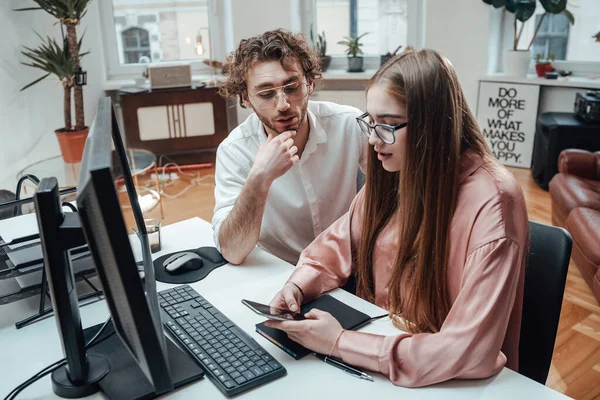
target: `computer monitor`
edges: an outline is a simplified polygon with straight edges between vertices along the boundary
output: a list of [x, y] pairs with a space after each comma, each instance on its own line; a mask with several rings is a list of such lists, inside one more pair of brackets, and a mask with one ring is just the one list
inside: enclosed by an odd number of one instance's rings
[[[99, 386], [109, 397], [146, 398], [164, 393], [174, 388], [202, 377], [203, 373], [190, 357], [165, 339], [159, 311], [149, 244], [125, 152], [110, 98], [101, 99], [85, 145], [77, 196], [79, 219], [100, 280], [119, 340], [116, 345], [124, 347], [125, 351], [114, 351], [112, 344], [103, 346], [105, 354], [83, 350], [83, 338], [78, 308], [73, 296], [72, 274], [69, 261], [64, 255], [68, 234], [64, 225], [67, 220], [58, 206], [58, 186], [55, 179], [43, 179], [36, 197], [42, 245], [59, 329], [68, 366], [63, 372], [55, 371], [52, 378], [54, 391], [62, 397], [77, 397], [90, 394], [94, 386]], [[120, 167], [138, 227], [138, 242], [144, 263], [146, 291], [140, 278], [115, 185], [116, 175], [112, 173]], [[86, 386], [85, 378], [90, 375], [100, 375], [104, 368], [102, 360], [98, 361], [98, 354], [112, 365], [111, 373]], [[112, 158], [112, 143], [119, 157]], [[120, 160], [120, 166], [113, 165], [113, 159]], [[123, 388], [123, 382], [131, 383]]]
[[[111, 142], [114, 142], [138, 228], [142, 256], [144, 261], [151, 263], [150, 251], [144, 224], [124, 150], [110, 98], [100, 100], [94, 123], [90, 130], [83, 157], [77, 195], [77, 202], [81, 224], [106, 296], [116, 332], [137, 361], [140, 367], [159, 395], [172, 388], [155, 285], [151, 275], [145, 275], [147, 289], [146, 294], [139, 275], [127, 232], [115, 185], [111, 152]], [[149, 273], [154, 268], [145, 266], [145, 272]]]

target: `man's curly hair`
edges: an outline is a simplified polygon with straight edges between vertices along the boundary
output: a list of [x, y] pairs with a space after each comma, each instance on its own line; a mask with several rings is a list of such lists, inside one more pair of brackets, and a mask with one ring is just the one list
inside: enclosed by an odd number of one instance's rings
[[283, 29], [278, 29], [265, 32], [258, 36], [241, 40], [238, 49], [228, 55], [227, 60], [223, 68], [223, 73], [227, 78], [223, 85], [219, 89], [219, 93], [224, 97], [238, 98], [241, 106], [245, 107], [242, 100], [242, 95], [248, 91], [246, 82], [248, 71], [255, 62], [270, 61], [279, 61], [285, 70], [290, 70], [295, 62], [299, 61], [306, 78], [313, 82], [322, 78], [320, 60], [318, 55], [314, 48], [309, 45], [301, 34], [294, 34]]

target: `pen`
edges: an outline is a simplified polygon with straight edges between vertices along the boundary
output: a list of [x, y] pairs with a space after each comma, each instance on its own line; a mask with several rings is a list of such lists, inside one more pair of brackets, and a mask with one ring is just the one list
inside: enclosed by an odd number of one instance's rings
[[315, 353], [316, 357], [328, 364], [338, 368], [351, 375], [357, 378], [366, 380], [373, 381], [373, 377], [358, 369], [348, 365], [336, 359], [317, 353]]

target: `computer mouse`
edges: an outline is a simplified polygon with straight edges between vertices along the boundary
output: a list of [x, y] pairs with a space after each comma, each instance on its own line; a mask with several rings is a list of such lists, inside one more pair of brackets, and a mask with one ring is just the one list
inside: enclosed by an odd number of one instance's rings
[[178, 274], [199, 269], [203, 266], [203, 262], [201, 258], [196, 254], [192, 252], [180, 252], [182, 253], [177, 253], [169, 257], [163, 261], [163, 265], [166, 271], [171, 274]]
[[196, 250], [196, 252], [200, 254], [203, 258], [213, 263], [218, 264], [226, 261], [218, 250], [214, 247], [213, 247], [207, 246], [209, 247], [202, 247]]

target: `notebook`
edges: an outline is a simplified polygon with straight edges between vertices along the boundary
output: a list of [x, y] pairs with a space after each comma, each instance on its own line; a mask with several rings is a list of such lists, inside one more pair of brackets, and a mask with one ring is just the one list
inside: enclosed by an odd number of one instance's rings
[[[328, 312], [338, 320], [344, 329], [351, 330], [355, 330], [365, 325], [371, 321], [371, 317], [345, 304], [329, 295], [323, 295], [306, 304], [302, 305], [301, 312], [304, 314], [314, 308]], [[294, 358], [299, 359], [314, 352], [290, 339], [285, 332], [278, 329], [267, 327], [264, 322], [256, 325], [256, 331], [277, 346], [286, 352]]]

